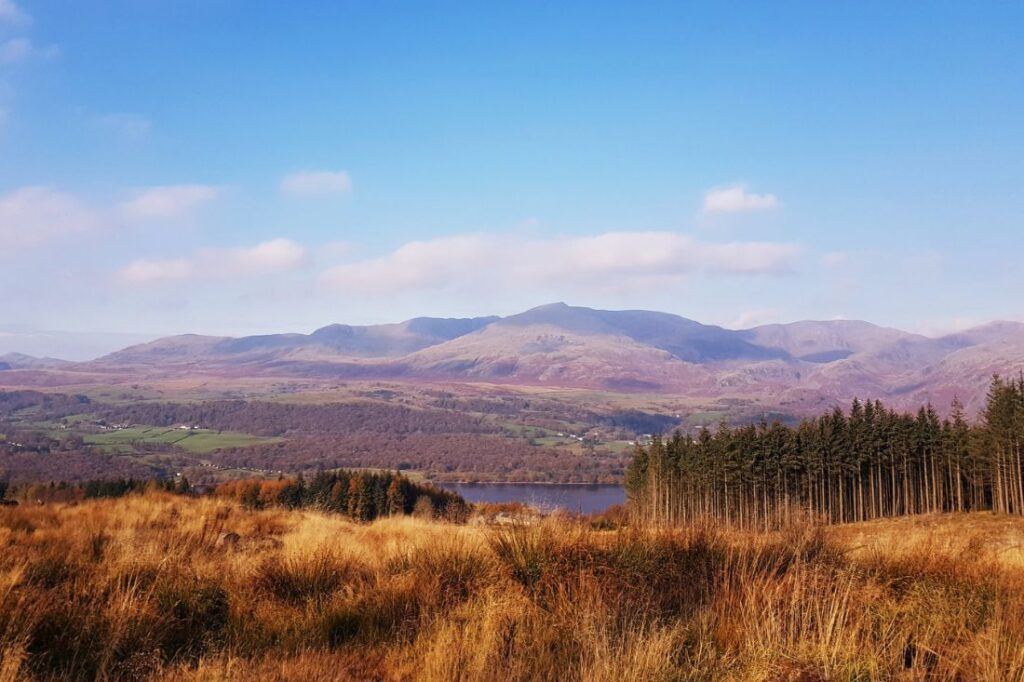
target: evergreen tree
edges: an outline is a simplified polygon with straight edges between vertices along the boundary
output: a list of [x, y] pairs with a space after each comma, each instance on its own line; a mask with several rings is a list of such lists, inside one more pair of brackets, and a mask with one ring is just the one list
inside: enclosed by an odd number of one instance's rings
[[372, 519], [371, 501], [364, 476], [360, 474], [355, 474], [350, 481], [348, 492], [348, 515], [355, 521], [368, 521]]
[[715, 430], [701, 429], [696, 438], [678, 432], [666, 441], [656, 438], [646, 447], [636, 446], [625, 480], [630, 505], [639, 521], [663, 524], [712, 518], [748, 527], [768, 527], [783, 523], [801, 510], [828, 522], [850, 522], [897, 515], [987, 509], [1005, 513], [1024, 514], [1024, 468], [1020, 444], [1024, 441], [1024, 375], [1010, 382], [995, 376], [979, 424], [967, 424], [962, 403], [954, 399], [948, 419], [942, 421], [929, 403], [910, 415], [887, 410], [880, 402], [853, 401], [847, 413], [839, 408], [791, 427], [761, 419], [758, 423], [733, 429], [723, 423]]
[[387, 513], [390, 515], [401, 515], [406, 513], [406, 499], [401, 479], [395, 476], [392, 480], [387, 490]]

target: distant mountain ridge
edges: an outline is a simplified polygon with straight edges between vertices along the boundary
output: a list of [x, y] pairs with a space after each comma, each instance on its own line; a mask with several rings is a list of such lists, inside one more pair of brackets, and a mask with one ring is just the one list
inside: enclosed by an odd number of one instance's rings
[[806, 321], [732, 330], [665, 313], [637, 310], [609, 311], [554, 303], [506, 317], [446, 318], [419, 317], [401, 323], [365, 326], [334, 324], [309, 332], [241, 337], [182, 335], [131, 346], [88, 363], [54, 365], [52, 361], [33, 362], [22, 355], [6, 367], [96, 372], [146, 370], [149, 374], [200, 372], [344, 379], [367, 378], [468, 381], [666, 393], [697, 398], [755, 401], [801, 412], [858, 396], [914, 406], [928, 400], [945, 405], [956, 394], [969, 405], [981, 401], [992, 373], [1016, 373], [1024, 364], [1024, 323], [997, 322], [936, 339], [860, 321]]
[[36, 357], [21, 353], [15, 352], [0, 355], [0, 370], [9, 369], [29, 369], [54, 368], [72, 364], [67, 361], [48, 357]]
[[248, 336], [239, 338], [190, 335], [168, 337], [130, 347], [102, 357], [97, 362], [117, 364], [145, 364], [155, 361], [182, 361], [186, 362], [276, 359], [291, 357], [392, 358], [449, 340], [476, 330], [498, 319], [494, 317], [466, 318], [434, 318], [420, 317], [400, 323], [366, 326], [334, 324], [323, 327], [309, 334], [294, 333]]

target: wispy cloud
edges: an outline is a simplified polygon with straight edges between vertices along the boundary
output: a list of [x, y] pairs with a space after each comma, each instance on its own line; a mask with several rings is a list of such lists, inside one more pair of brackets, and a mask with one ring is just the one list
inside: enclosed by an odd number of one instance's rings
[[8, 40], [0, 44], [0, 65], [11, 64], [32, 59], [51, 59], [59, 56], [60, 50], [55, 44], [43, 47], [36, 46], [30, 39], [21, 37]]
[[845, 252], [835, 251], [823, 254], [818, 261], [822, 267], [828, 269], [836, 269], [847, 265], [850, 260], [850, 254]]
[[757, 326], [772, 323], [778, 321], [781, 313], [777, 308], [764, 308], [758, 309], [745, 310], [732, 321], [728, 326], [733, 329], [748, 329]]
[[818, 268], [823, 276], [824, 292], [845, 302], [864, 286], [865, 281], [864, 263], [871, 260], [865, 252], [851, 251], [830, 251], [821, 255], [818, 260]]
[[619, 289], [642, 288], [680, 279], [695, 272], [738, 275], [779, 274], [793, 269], [803, 249], [797, 244], [761, 242], [708, 243], [687, 235], [669, 232], [612, 232], [594, 236], [529, 239], [511, 235], [461, 235], [408, 243], [383, 256], [336, 266], [322, 274], [322, 283], [342, 291], [376, 294], [445, 289], [464, 289], [481, 294], [506, 287], [539, 288], [555, 286], [581, 289], [614, 287]]
[[16, 25], [24, 25], [31, 22], [31, 17], [26, 13], [12, 0], [0, 0], [0, 23], [8, 23]]
[[281, 191], [294, 196], [314, 196], [344, 193], [351, 191], [352, 183], [350, 176], [346, 171], [310, 170], [295, 173], [285, 176], [281, 182]]
[[118, 274], [122, 280], [134, 283], [144, 283], [185, 279], [192, 277], [195, 269], [192, 261], [184, 258], [174, 259], [137, 259], [121, 269]]
[[904, 260], [906, 269], [922, 273], [931, 272], [933, 273], [940, 272], [946, 262], [944, 254], [939, 251], [932, 249], [924, 249], [924, 250], [907, 255]]
[[177, 218], [188, 214], [201, 205], [217, 197], [220, 188], [203, 185], [180, 185], [139, 189], [133, 198], [120, 204], [89, 202], [69, 192], [44, 186], [22, 187], [0, 195], [0, 253], [102, 230], [121, 230], [136, 221]]
[[197, 279], [213, 279], [273, 274], [297, 268], [306, 262], [307, 254], [304, 247], [288, 239], [278, 238], [247, 247], [224, 249], [201, 249], [188, 258], [158, 259], [140, 259], [133, 261], [118, 272], [119, 278], [130, 283], [149, 283]]
[[709, 190], [705, 193], [702, 212], [706, 214], [724, 214], [766, 211], [778, 208], [781, 204], [775, 195], [769, 193], [759, 194], [748, 191], [744, 185], [734, 185], [714, 188]]
[[195, 184], [184, 184], [152, 187], [139, 191], [134, 198], [121, 205], [121, 211], [127, 218], [143, 220], [152, 219], [167, 219], [178, 218], [215, 199], [220, 195], [221, 189], [215, 186]]
[[95, 122], [100, 128], [129, 141], [136, 141], [147, 137], [152, 129], [152, 123], [146, 118], [137, 114], [125, 113], [112, 113], [96, 117]]
[[8, 251], [86, 232], [96, 229], [103, 223], [102, 213], [86, 204], [73, 195], [46, 187], [37, 187], [20, 188], [0, 196], [0, 251]]

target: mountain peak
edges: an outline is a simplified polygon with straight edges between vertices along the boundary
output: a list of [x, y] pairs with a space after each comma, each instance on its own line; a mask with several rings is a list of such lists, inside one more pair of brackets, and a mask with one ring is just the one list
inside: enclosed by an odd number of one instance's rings
[[570, 306], [562, 302], [558, 302], [535, 307], [521, 313], [503, 318], [496, 323], [498, 327], [519, 327], [535, 325], [553, 326], [571, 333], [586, 335], [602, 333], [613, 333], [608, 324], [601, 319], [600, 311], [584, 307]]

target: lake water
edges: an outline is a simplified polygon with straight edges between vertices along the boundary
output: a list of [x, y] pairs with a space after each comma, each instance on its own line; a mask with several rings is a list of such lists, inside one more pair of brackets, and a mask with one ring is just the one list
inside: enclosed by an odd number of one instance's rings
[[588, 485], [505, 483], [442, 483], [441, 486], [459, 494], [471, 502], [490, 502], [495, 503], [518, 502], [547, 509], [563, 509], [573, 512], [581, 512], [585, 514], [600, 512], [613, 505], [625, 503], [625, 490], [619, 485]]

